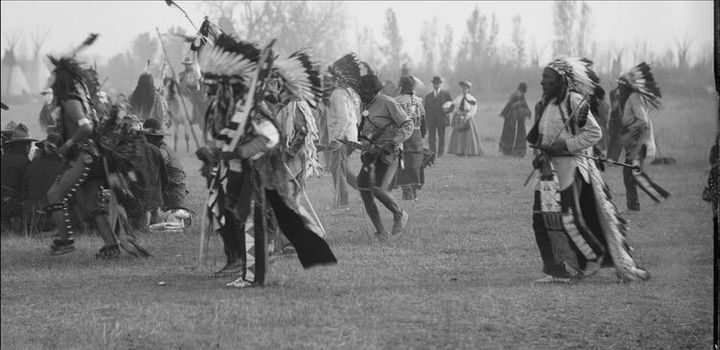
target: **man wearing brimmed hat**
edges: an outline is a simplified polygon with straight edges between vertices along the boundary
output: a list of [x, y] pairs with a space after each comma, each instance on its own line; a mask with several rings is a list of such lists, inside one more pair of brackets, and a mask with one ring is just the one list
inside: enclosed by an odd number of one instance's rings
[[424, 106], [426, 113], [428, 136], [428, 140], [430, 151], [434, 153], [439, 157], [443, 155], [445, 151], [445, 129], [449, 124], [448, 113], [443, 109], [443, 105], [447, 102], [452, 101], [452, 98], [446, 90], [440, 88], [443, 81], [439, 76], [435, 76], [432, 80], [433, 90], [424, 97]]
[[23, 195], [22, 190], [22, 183], [26, 169], [30, 163], [28, 156], [32, 142], [37, 140], [29, 136], [28, 128], [24, 124], [20, 123], [15, 126], [11, 133], [10, 137], [2, 146], [4, 152], [2, 156], [2, 160], [0, 164], [0, 180], [2, 187], [2, 220], [4, 224], [11, 218], [17, 218], [21, 217], [21, 204]]
[[156, 119], [147, 119], [143, 125], [143, 131], [148, 142], [159, 149], [161, 153], [167, 174], [167, 183], [162, 191], [162, 195], [164, 203], [164, 210], [176, 209], [185, 207], [185, 198], [188, 192], [185, 184], [186, 176], [181, 162], [176, 155], [164, 141], [164, 137], [170, 135], [163, 131], [161, 122]]

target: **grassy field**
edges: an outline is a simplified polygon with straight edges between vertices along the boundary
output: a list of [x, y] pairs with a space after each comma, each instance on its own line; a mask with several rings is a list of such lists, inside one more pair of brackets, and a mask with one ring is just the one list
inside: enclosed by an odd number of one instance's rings
[[[331, 211], [331, 179], [327, 176], [310, 180], [308, 193], [329, 233], [328, 240], [340, 263], [334, 267], [303, 270], [295, 257], [279, 259], [272, 266], [267, 287], [240, 291], [223, 287], [227, 279], [215, 279], [197, 267], [198, 225], [183, 234], [141, 234], [143, 244], [154, 254], [150, 259], [124, 257], [110, 261], [95, 261], [92, 257], [102, 243], [96, 236], [80, 236], [76, 253], [54, 258], [45, 254], [51, 238], [4, 234], [1, 240], [1, 348], [8, 349], [226, 349], [247, 348], [296, 349], [708, 349], [712, 340], [712, 228], [710, 208], [700, 198], [707, 176], [707, 156], [715, 135], [718, 108], [714, 100], [683, 100], [670, 97], [654, 124], [663, 156], [675, 157], [676, 165], [647, 166], [648, 174], [673, 194], [667, 202], [657, 206], [641, 194], [643, 213], [625, 215], [631, 222], [630, 238], [638, 263], [652, 273], [651, 281], [618, 285], [611, 269], [570, 285], [536, 285], [532, 282], [541, 276], [541, 263], [531, 226], [532, 189], [521, 185], [531, 168], [529, 160], [500, 157], [497, 146], [502, 121], [497, 116], [505, 100], [482, 104], [476, 119], [487, 156], [475, 158], [442, 157], [427, 172], [427, 182], [417, 202], [402, 202], [411, 216], [408, 232], [381, 243], [369, 236], [374, 231], [355, 192], [350, 212]], [[195, 156], [183, 155], [190, 184], [190, 204], [198, 213], [205, 195]], [[611, 166], [605, 174], [619, 208], [626, 209], [620, 168]], [[30, 120], [32, 131], [38, 106], [10, 106], [14, 109], [1, 115], [3, 126], [9, 119]], [[212, 253], [218, 264], [223, 260], [219, 239], [212, 238]]]

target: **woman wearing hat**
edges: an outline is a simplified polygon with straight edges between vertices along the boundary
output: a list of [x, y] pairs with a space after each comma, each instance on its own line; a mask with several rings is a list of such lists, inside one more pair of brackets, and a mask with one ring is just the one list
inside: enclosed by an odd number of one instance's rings
[[477, 101], [474, 96], [470, 95], [469, 92], [473, 84], [468, 81], [462, 81], [458, 83], [464, 92], [453, 101], [454, 111], [451, 125], [453, 129], [450, 140], [448, 153], [463, 156], [480, 156], [484, 155], [481, 144], [473, 118], [477, 110]]

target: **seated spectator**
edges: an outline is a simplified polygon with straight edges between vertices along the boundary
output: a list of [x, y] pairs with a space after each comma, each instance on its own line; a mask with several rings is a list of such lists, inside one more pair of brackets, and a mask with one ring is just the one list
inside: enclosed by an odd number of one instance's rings
[[27, 166], [31, 163], [28, 157], [32, 142], [37, 140], [30, 137], [27, 127], [21, 123], [15, 127], [9, 139], [2, 145], [3, 153], [0, 164], [0, 180], [2, 188], [2, 201], [1, 220], [4, 227], [10, 223], [12, 230], [19, 230], [22, 216], [22, 202], [24, 194], [22, 192], [22, 183]]
[[[172, 211], [178, 209], [185, 209], [185, 198], [188, 192], [185, 183], [186, 175], [183, 169], [181, 162], [174, 152], [172, 152], [164, 140], [164, 136], [169, 135], [162, 130], [162, 126], [160, 121], [155, 119], [147, 119], [143, 125], [143, 130], [149, 143], [160, 149], [167, 173], [167, 180], [163, 190], [164, 211]], [[160, 213], [156, 212], [151, 219], [151, 223], [157, 223]]]

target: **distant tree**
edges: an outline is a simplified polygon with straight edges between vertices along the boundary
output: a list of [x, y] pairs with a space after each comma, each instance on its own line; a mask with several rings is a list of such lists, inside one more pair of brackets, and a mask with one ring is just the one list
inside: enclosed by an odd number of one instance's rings
[[689, 66], [689, 50], [691, 45], [691, 41], [686, 34], [680, 39], [676, 39], [675, 41], [677, 57], [677, 62], [679, 70], [684, 72], [688, 70]]
[[395, 78], [395, 73], [402, 63], [407, 62], [409, 58], [403, 51], [403, 39], [400, 34], [397, 17], [395, 12], [392, 8], [388, 8], [385, 13], [385, 19], [386, 19], [383, 31], [383, 36], [386, 40], [386, 44], [380, 46], [380, 50], [383, 54], [385, 58], [385, 64], [381, 71], [389, 77]]
[[429, 72], [434, 72], [436, 69], [437, 45], [438, 19], [436, 16], [432, 21], [423, 21], [420, 37], [422, 47], [424, 68]]
[[526, 54], [525, 49], [524, 29], [522, 26], [522, 21], [520, 16], [516, 14], [513, 18], [512, 40], [514, 51], [514, 61], [515, 67], [521, 67], [524, 63]]
[[327, 62], [338, 57], [343, 52], [342, 40], [336, 40], [344, 36], [346, 17], [344, 3], [337, 1], [318, 2], [298, 1], [267, 1], [261, 2], [246, 0], [240, 1], [205, 1], [206, 5], [213, 14], [220, 18], [218, 25], [224, 30], [231, 30], [241, 38], [257, 42], [263, 45], [269, 43], [271, 39], [276, 39], [275, 49], [281, 54], [286, 54], [304, 47], [313, 47], [318, 60]]
[[571, 0], [564, 1], [560, 0], [556, 0], [553, 4], [553, 24], [555, 35], [555, 40], [553, 43], [553, 56], [564, 55], [573, 55], [573, 31], [575, 19], [575, 11], [577, 0]]
[[379, 69], [382, 63], [377, 55], [379, 49], [374, 37], [374, 33], [372, 29], [368, 27], [364, 27], [357, 35], [357, 53], [360, 59], [366, 62], [370, 65], [372, 69], [377, 70]]
[[140, 69], [144, 70], [147, 61], [149, 60], [152, 62], [156, 61], [159, 50], [159, 43], [157, 39], [157, 35], [146, 32], [138, 35], [134, 40], [132, 44], [130, 58], [134, 61], [129, 63], [137, 65]]
[[449, 76], [453, 69], [451, 63], [453, 60], [452, 54], [453, 44], [453, 31], [452, 27], [448, 24], [445, 25], [445, 31], [442, 42], [440, 44], [439, 63], [442, 63], [439, 68], [440, 74], [446, 77]]
[[585, 56], [589, 53], [588, 48], [587, 42], [590, 37], [590, 31], [591, 25], [590, 20], [591, 10], [587, 2], [583, 1], [580, 6], [579, 20], [576, 35], [576, 39], [575, 43], [576, 49], [576, 54], [581, 56]]

